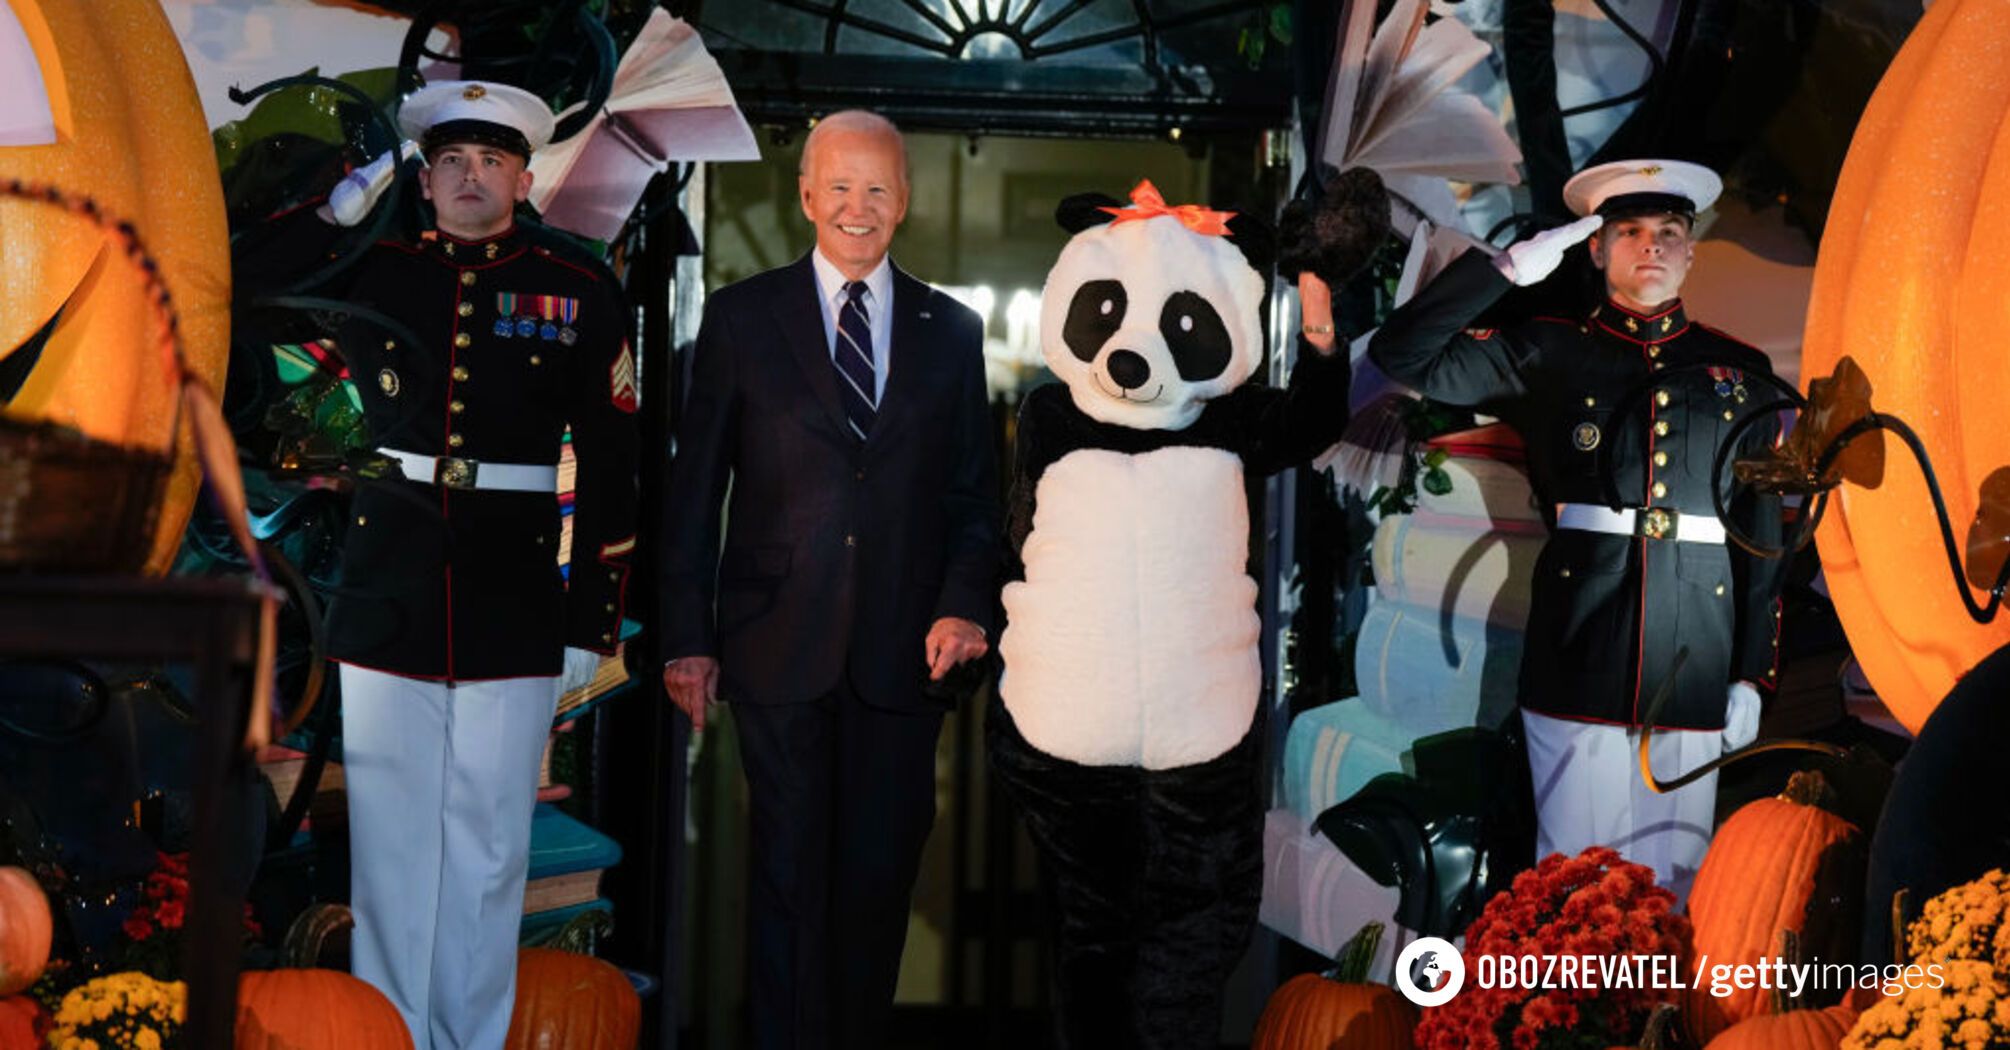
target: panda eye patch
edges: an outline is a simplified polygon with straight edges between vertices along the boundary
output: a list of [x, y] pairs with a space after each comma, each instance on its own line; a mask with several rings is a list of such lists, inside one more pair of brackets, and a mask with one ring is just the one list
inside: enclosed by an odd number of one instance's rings
[[1122, 282], [1115, 280], [1097, 280], [1084, 283], [1074, 294], [1063, 326], [1062, 337], [1073, 355], [1084, 362], [1093, 361], [1109, 338], [1121, 328], [1127, 308], [1127, 295]]
[[1162, 310], [1159, 327], [1181, 378], [1189, 382], [1201, 382], [1215, 378], [1226, 370], [1232, 358], [1233, 346], [1229, 332], [1212, 304], [1201, 295], [1186, 290], [1169, 296]]

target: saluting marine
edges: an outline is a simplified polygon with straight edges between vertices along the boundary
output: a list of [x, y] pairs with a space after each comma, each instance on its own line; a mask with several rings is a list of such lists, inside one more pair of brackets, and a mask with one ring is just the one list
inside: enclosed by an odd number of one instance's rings
[[[415, 241], [378, 240], [335, 292], [362, 308], [337, 330], [376, 450], [400, 469], [358, 487], [343, 554], [341, 588], [328, 613], [330, 654], [340, 662], [353, 851], [354, 971], [386, 993], [406, 1019], [418, 1048], [499, 1047], [508, 1026], [538, 763], [561, 689], [582, 683], [617, 643], [635, 531], [638, 385], [620, 293], [598, 262], [551, 233], [517, 225], [512, 214], [529, 190], [528, 155], [550, 139], [554, 117], [538, 97], [506, 85], [453, 81], [422, 88], [403, 103], [398, 122], [429, 161], [419, 178], [437, 221]], [[291, 269], [327, 260], [336, 224], [358, 223], [389, 181], [399, 157], [394, 151], [349, 176], [320, 209], [285, 215], [260, 233], [259, 262]], [[557, 462], [569, 427], [577, 465], [569, 579], [561, 578]]]
[[[1459, 259], [1387, 320], [1371, 344], [1370, 357], [1387, 373], [1430, 397], [1496, 414], [1522, 434], [1531, 483], [1552, 532], [1536, 563], [1518, 694], [1537, 799], [1539, 856], [1607, 844], [1655, 872], [1682, 899], [1713, 833], [1714, 773], [1665, 796], [1649, 792], [1636, 769], [1637, 734], [1657, 693], [1671, 690], [1655, 721], [1653, 759], [1656, 776], [1669, 780], [1756, 736], [1761, 694], [1777, 684], [1778, 562], [1752, 556], [1730, 543], [1715, 510], [1713, 465], [1720, 443], [1768, 397], [1753, 376], [1771, 371], [1763, 353], [1688, 317], [1678, 294], [1693, 259], [1694, 216], [1717, 200], [1722, 184], [1709, 169], [1677, 161], [1627, 161], [1589, 168], [1566, 184], [1565, 201], [1581, 220], [1513, 245], [1497, 260], [1475, 251]], [[1539, 317], [1498, 331], [1467, 327], [1513, 285], [1535, 285], [1560, 266], [1566, 249], [1586, 239], [1605, 286], [1605, 300], [1581, 316]], [[1781, 530], [1777, 499], [1744, 492], [1729, 511], [1754, 540], [1777, 547]], [[1777, 421], [1767, 417], [1743, 429], [1738, 454], [1758, 452], [1776, 437]]]

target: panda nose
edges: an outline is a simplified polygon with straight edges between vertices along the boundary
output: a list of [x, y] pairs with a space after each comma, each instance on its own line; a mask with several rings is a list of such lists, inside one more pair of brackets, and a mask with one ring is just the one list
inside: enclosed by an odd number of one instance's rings
[[1140, 354], [1127, 350], [1116, 350], [1110, 354], [1106, 362], [1106, 369], [1112, 380], [1125, 390], [1135, 389], [1145, 384], [1150, 378], [1150, 365]]

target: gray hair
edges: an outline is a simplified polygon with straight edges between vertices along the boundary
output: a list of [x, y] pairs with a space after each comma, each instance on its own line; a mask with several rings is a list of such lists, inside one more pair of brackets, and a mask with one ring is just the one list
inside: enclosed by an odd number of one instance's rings
[[804, 142], [798, 165], [799, 178], [807, 175], [809, 158], [828, 130], [851, 131], [889, 136], [899, 151], [901, 161], [901, 176], [904, 184], [908, 179], [908, 157], [903, 134], [892, 121], [873, 111], [862, 109], [849, 109], [833, 113], [819, 120], [810, 131]]

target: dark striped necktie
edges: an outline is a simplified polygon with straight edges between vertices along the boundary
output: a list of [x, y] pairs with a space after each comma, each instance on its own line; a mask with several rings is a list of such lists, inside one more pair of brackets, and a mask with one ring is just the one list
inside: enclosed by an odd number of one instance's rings
[[870, 432], [876, 413], [875, 379], [870, 324], [864, 301], [867, 286], [862, 281], [852, 281], [845, 286], [846, 298], [839, 308], [834, 361], [839, 378], [840, 398], [849, 426], [860, 441], [864, 441]]

